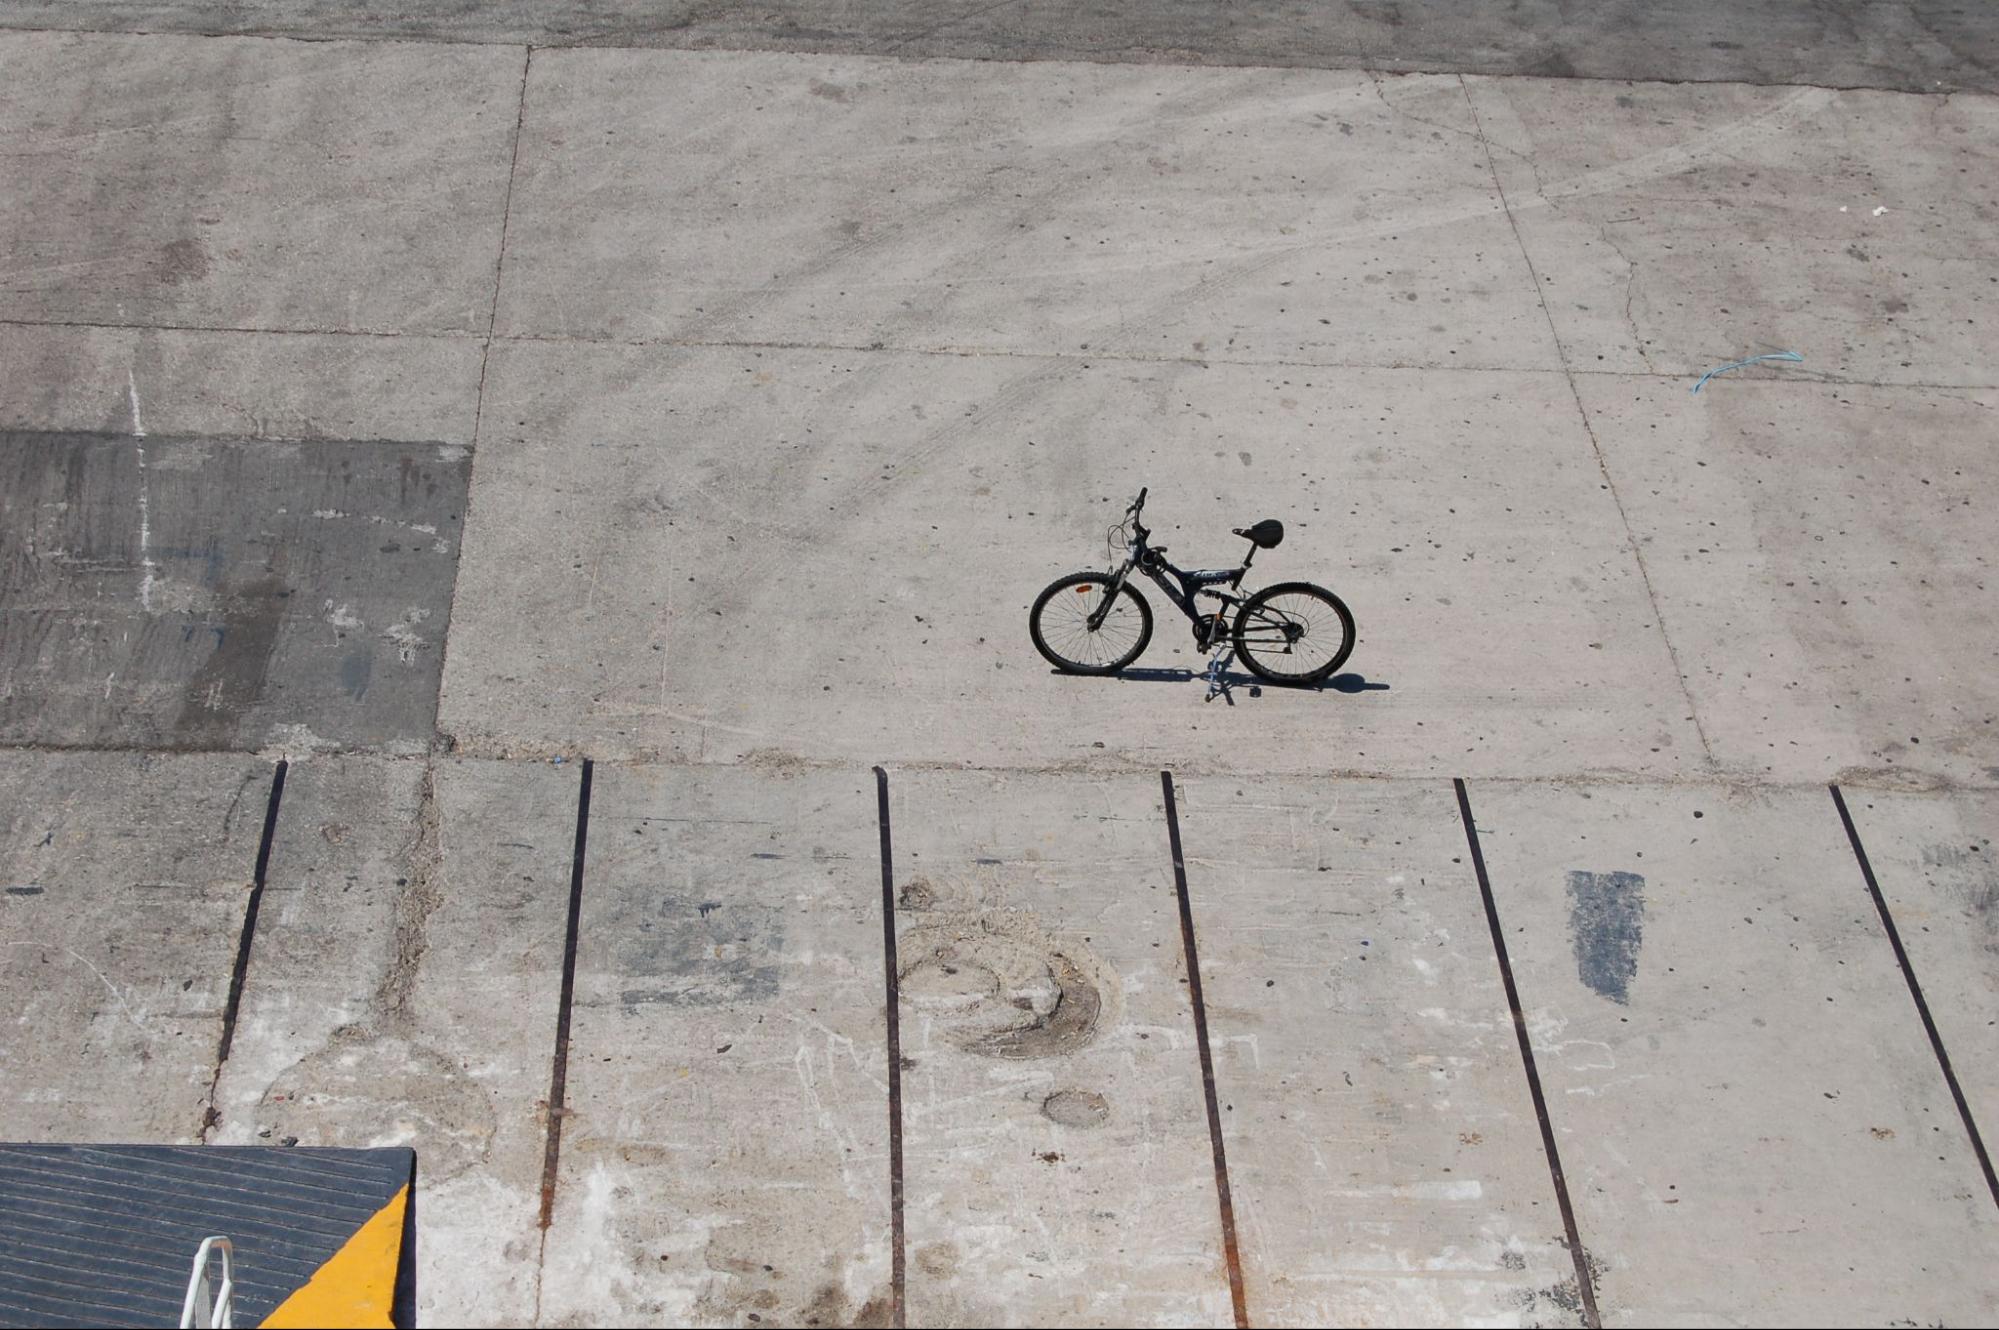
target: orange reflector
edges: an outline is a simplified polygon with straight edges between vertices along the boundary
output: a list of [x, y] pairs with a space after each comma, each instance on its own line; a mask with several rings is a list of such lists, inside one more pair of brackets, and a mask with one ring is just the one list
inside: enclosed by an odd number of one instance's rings
[[1087, 584], [1076, 588], [1078, 594], [1087, 595], [1091, 589]]

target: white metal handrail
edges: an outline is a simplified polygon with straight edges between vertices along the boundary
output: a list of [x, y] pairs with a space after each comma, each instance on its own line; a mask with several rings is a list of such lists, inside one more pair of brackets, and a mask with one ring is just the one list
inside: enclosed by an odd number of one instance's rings
[[[180, 1323], [182, 1330], [233, 1330], [233, 1291], [232, 1244], [226, 1236], [210, 1236], [201, 1243], [194, 1258], [191, 1276], [183, 1305]], [[212, 1256], [219, 1254], [221, 1270], [219, 1286], [211, 1290], [209, 1275], [213, 1264]]]

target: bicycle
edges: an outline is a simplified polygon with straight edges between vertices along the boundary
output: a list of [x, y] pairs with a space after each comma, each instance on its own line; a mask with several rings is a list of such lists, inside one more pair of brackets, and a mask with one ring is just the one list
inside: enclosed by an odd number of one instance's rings
[[[1357, 640], [1354, 619], [1347, 606], [1331, 591], [1307, 582], [1279, 582], [1245, 597], [1236, 593], [1258, 550], [1274, 549], [1283, 541], [1283, 523], [1270, 518], [1232, 532], [1251, 542], [1243, 563], [1234, 569], [1184, 570], [1165, 560], [1167, 546], [1153, 544], [1141, 518], [1148, 490], [1144, 488], [1107, 535], [1111, 558], [1118, 565], [1111, 573], [1081, 572], [1058, 579], [1041, 592], [1030, 611], [1030, 632], [1036, 649], [1062, 673], [1113, 676], [1135, 661], [1152, 639], [1153, 617], [1149, 603], [1129, 581], [1134, 568], [1147, 576], [1190, 621], [1198, 650], [1215, 652], [1207, 671], [1210, 699], [1220, 691], [1221, 669], [1230, 651], [1257, 676], [1271, 683], [1304, 686], [1323, 683], [1347, 660]], [[1199, 597], [1213, 597], [1221, 603], [1213, 611], [1196, 605]]]

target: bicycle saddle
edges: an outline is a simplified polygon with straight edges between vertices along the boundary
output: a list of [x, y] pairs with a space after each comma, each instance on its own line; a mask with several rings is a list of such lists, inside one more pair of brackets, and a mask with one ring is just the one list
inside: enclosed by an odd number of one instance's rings
[[1247, 528], [1233, 528], [1233, 534], [1248, 539], [1260, 548], [1267, 549], [1275, 548], [1281, 543], [1284, 532], [1283, 524], [1275, 519], [1264, 519]]

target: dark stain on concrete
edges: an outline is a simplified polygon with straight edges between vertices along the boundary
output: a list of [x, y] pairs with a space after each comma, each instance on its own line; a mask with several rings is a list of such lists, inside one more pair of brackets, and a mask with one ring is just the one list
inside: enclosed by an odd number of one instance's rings
[[1711, 0], [1514, 0], [1509, 4], [1469, 5], [1460, 0], [1363, 0], [1305, 5], [1285, 0], [1095, 0], [1087, 4], [984, 4], [947, 7], [928, 0], [599, 0], [586, 6], [549, 0], [406, 0], [389, 7], [372, 0], [294, 0], [253, 6], [234, 0], [0, 0], [0, 27], [378, 39], [423, 39], [571, 46], [770, 50], [919, 57], [1264, 66], [1643, 80], [1870, 87], [1918, 92], [1999, 91], [1999, 31], [1988, 6], [1959, 0], [1799, 0], [1795, 3], [1718, 5]]
[[1628, 872], [1601, 873], [1572, 870], [1567, 874], [1570, 934], [1579, 977], [1592, 991], [1621, 1004], [1629, 1003], [1629, 985], [1637, 973], [1645, 907], [1643, 876]]
[[323, 747], [409, 751], [427, 747], [434, 733], [443, 636], [448, 629], [470, 461], [467, 450], [439, 445], [317, 442], [307, 445], [233, 439], [0, 431], [0, 742], [61, 747], [247, 750], [300, 741]]
[[263, 699], [290, 589], [280, 577], [264, 575], [234, 587], [226, 583], [220, 589], [222, 623], [205, 625], [207, 632], [187, 634], [211, 644], [209, 652], [184, 689], [173, 729], [178, 748], [213, 749], [229, 747], [246, 715]]
[[208, 276], [211, 264], [204, 246], [196, 239], [181, 239], [162, 246], [160, 257], [154, 269], [155, 275], [160, 282], [167, 285], [178, 285], [200, 281]]
[[1999, 955], [1999, 869], [1989, 841], [1962, 844], [1939, 843], [1923, 846], [1920, 855], [1925, 876], [1941, 891], [1944, 901], [1961, 909], [1968, 924], [1989, 952]]
[[625, 982], [618, 1000], [628, 1016], [649, 1005], [704, 1007], [771, 1001], [778, 995], [785, 930], [780, 909], [664, 895], [647, 906], [623, 911], [611, 923], [613, 972]]
[[351, 699], [357, 702], [364, 700], [372, 673], [373, 663], [373, 652], [364, 648], [349, 653], [340, 661], [340, 682]]

